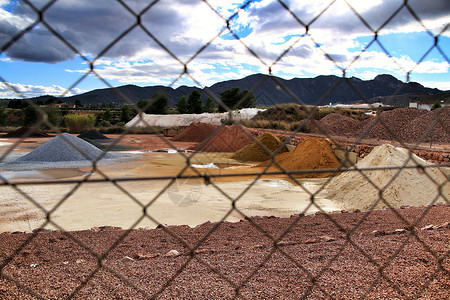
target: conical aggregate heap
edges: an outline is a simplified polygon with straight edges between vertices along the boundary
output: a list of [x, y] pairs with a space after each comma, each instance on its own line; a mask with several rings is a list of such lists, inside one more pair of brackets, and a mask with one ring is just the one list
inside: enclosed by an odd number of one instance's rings
[[3, 136], [5, 138], [14, 138], [31, 137], [35, 138], [42, 137], [49, 137], [49, 135], [36, 129], [32, 129], [31, 127], [22, 127], [12, 132], [8, 133]]
[[94, 140], [103, 140], [110, 139], [98, 131], [93, 129], [84, 132], [79, 135], [78, 134], [78, 138]]
[[244, 131], [247, 130], [245, 127], [241, 128], [240, 126], [236, 125], [222, 127], [210, 140], [203, 145], [194, 150], [205, 152], [235, 152], [253, 141], [249, 135]]
[[[339, 160], [333, 152], [332, 143], [326, 139], [309, 138], [300, 143], [292, 152], [287, 152], [276, 156], [276, 162], [286, 171], [312, 170], [335, 169], [342, 167], [342, 165]], [[321, 178], [328, 177], [334, 174], [334, 172], [313, 172], [309, 173], [298, 174], [300, 177], [309, 178]], [[270, 160], [261, 164], [261, 166], [266, 166], [272, 161]]]
[[196, 123], [191, 123], [187, 128], [178, 134], [172, 139], [175, 141], [197, 142], [201, 142], [204, 140], [214, 132], [218, 127], [218, 126], [210, 124], [199, 122], [194, 122]]
[[[380, 199], [380, 189], [382, 193], [382, 198], [388, 202], [390, 206], [397, 208], [404, 205], [418, 206], [429, 205], [435, 200], [442, 202], [444, 196], [448, 201], [450, 197], [450, 182], [438, 168], [430, 167], [430, 164], [403, 148], [393, 146], [388, 144], [384, 144], [373, 149], [370, 154], [355, 165], [354, 169], [363, 169], [359, 171], [348, 171], [332, 179], [326, 187], [325, 197], [339, 203], [343, 209], [352, 210], [356, 209], [369, 210]], [[380, 200], [375, 207], [376, 209], [390, 207]], [[404, 164], [409, 167], [426, 166], [415, 168], [403, 168]], [[441, 191], [437, 188], [443, 184]], [[369, 168], [379, 168], [374, 170]]]
[[[283, 143], [280, 139], [271, 133], [265, 133], [258, 137], [257, 141], [254, 141], [239, 150], [230, 157], [237, 160], [248, 161], [263, 161], [267, 160], [271, 158], [273, 152], [277, 151]], [[287, 152], [287, 148], [283, 147], [277, 154]], [[265, 149], [260, 145], [264, 145]], [[266, 151], [269, 150], [270, 152]]]
[[322, 118], [319, 122], [320, 127], [324, 133], [325, 132], [330, 135], [341, 135], [356, 136], [361, 126], [361, 122], [349, 117], [335, 113], [332, 113]]
[[[88, 161], [95, 160], [102, 155], [103, 151], [84, 140], [66, 133], [62, 133], [38, 147], [31, 152], [17, 159], [15, 162], [58, 162], [81, 161]], [[113, 158], [111, 154], [107, 153], [102, 158], [106, 159], [109, 158]], [[75, 149], [72, 145], [73, 144], [78, 149]], [[69, 144], [66, 140], [70, 142]]]

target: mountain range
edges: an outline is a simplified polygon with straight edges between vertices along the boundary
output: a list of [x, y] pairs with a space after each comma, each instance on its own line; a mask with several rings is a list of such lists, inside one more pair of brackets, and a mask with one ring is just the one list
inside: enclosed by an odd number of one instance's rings
[[[390, 75], [385, 74], [379, 75], [371, 80], [364, 80], [354, 77], [344, 79], [333, 75], [325, 76], [318, 76], [314, 78], [295, 78], [288, 80], [278, 77], [260, 74], [254, 74], [238, 80], [230, 80], [217, 83], [207, 88], [211, 92], [220, 98], [220, 93], [228, 89], [236, 87], [242, 90], [251, 90], [256, 97], [258, 106], [271, 106], [277, 104], [299, 102], [308, 105], [325, 105], [331, 103], [344, 103], [348, 104], [365, 101], [374, 102], [380, 102], [397, 106], [405, 106], [412, 100], [422, 96], [429, 96], [444, 93], [440, 90], [435, 88], [428, 88], [416, 82], [405, 83]], [[181, 86], [175, 89], [162, 86], [153, 86], [141, 87], [134, 85], [125, 85], [115, 88], [96, 89], [92, 91], [62, 99], [65, 103], [73, 104], [77, 100], [86, 105], [90, 104], [113, 103], [119, 106], [127, 102], [123, 99], [127, 98], [133, 102], [143, 99], [151, 99], [154, 93], [164, 91], [169, 99], [169, 106], [174, 106], [182, 96], [188, 97], [194, 90], [198, 90], [202, 95], [203, 101], [209, 96], [205, 91], [196, 87]]]

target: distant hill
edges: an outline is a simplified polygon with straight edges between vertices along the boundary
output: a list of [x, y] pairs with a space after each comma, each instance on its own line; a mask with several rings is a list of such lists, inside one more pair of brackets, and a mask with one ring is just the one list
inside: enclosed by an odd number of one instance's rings
[[[422, 95], [429, 96], [444, 92], [438, 89], [427, 88], [418, 83], [413, 82], [405, 83], [390, 75], [379, 75], [372, 80], [363, 80], [353, 77], [344, 79], [333, 75], [310, 78], [297, 78], [286, 80], [278, 77], [259, 74], [254, 74], [238, 80], [230, 80], [217, 83], [208, 88], [212, 92], [220, 98], [220, 93], [230, 88], [237, 87], [243, 90], [252, 90], [256, 97], [258, 106], [270, 106], [282, 103], [293, 103], [297, 101], [309, 105], [323, 105], [331, 103], [352, 103], [359, 102], [363, 99], [368, 99], [372, 102], [390, 102], [399, 106], [406, 106], [411, 99], [415, 100]], [[85, 105], [90, 104], [113, 103], [117, 105], [125, 104], [127, 99], [132, 102], [136, 102], [142, 99], [150, 99], [154, 93], [164, 91], [169, 99], [169, 105], [173, 106], [183, 96], [188, 96], [195, 90], [200, 91], [204, 101], [208, 96], [204, 91], [195, 87], [181, 86], [175, 89], [162, 86], [155, 86], [141, 87], [133, 85], [127, 85], [113, 88], [98, 89], [85, 93], [61, 99], [71, 105], [78, 100]]]

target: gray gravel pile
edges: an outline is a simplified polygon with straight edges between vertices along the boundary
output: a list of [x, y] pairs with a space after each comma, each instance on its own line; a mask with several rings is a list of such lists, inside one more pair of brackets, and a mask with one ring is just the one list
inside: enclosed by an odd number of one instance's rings
[[[50, 140], [29, 153], [17, 159], [15, 162], [62, 162], [71, 161], [92, 161], [98, 159], [103, 153], [103, 151], [82, 139], [73, 136], [67, 133], [63, 133]], [[103, 156], [105, 159], [112, 158], [111, 154], [108, 153]]]
[[84, 132], [79, 135], [78, 136], [78, 137], [83, 139], [98, 140], [103, 140], [110, 139], [104, 135], [96, 130], [89, 130]]
[[[32, 170], [66, 167], [78, 167], [89, 166], [103, 154], [103, 151], [90, 143], [84, 140], [66, 133], [63, 133], [43, 144], [31, 152], [15, 159], [12, 158], [4, 163], [0, 164], [0, 169], [5, 170]], [[132, 157], [126, 154], [107, 153], [100, 158], [102, 159], [96, 163], [100, 165], [117, 163], [123, 159]]]

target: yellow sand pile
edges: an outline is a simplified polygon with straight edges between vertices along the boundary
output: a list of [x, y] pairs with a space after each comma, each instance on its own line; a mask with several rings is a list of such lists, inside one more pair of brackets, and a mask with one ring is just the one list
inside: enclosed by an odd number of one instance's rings
[[[288, 171], [307, 170], [336, 169], [343, 166], [342, 165], [334, 153], [332, 147], [332, 143], [325, 139], [317, 139], [311, 138], [303, 141], [291, 152], [282, 153], [276, 157], [276, 161], [283, 169]], [[310, 172], [306, 173], [302, 173], [299, 177], [310, 178], [321, 178], [328, 177], [334, 174], [333, 172]], [[272, 161], [270, 160], [261, 164], [261, 166], [266, 166]]]
[[[279, 149], [283, 143], [280, 139], [271, 133], [264, 133], [255, 141], [242, 148], [233, 154], [231, 158], [238, 160], [247, 161], [263, 161], [271, 159], [273, 153]], [[277, 152], [282, 153], [287, 152], [287, 148], [285, 146]]]

